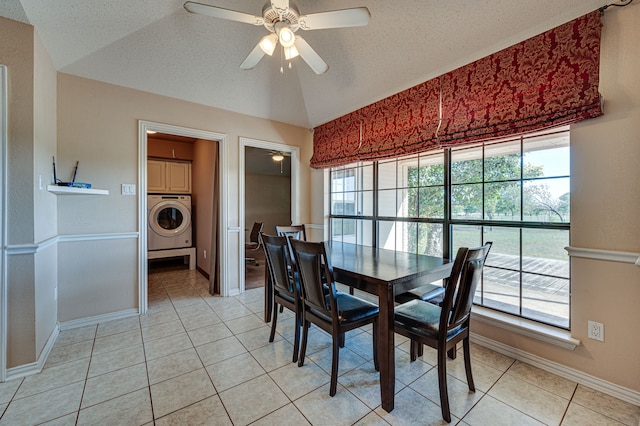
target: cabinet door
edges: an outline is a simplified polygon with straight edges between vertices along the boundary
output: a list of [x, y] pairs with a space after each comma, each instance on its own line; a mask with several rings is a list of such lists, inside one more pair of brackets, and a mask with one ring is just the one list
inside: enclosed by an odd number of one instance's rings
[[151, 193], [158, 192], [164, 192], [166, 189], [166, 162], [164, 161], [148, 160], [147, 167], [147, 192]]
[[167, 186], [168, 192], [175, 193], [182, 193], [186, 194], [191, 192], [191, 163], [175, 162], [167, 162]]

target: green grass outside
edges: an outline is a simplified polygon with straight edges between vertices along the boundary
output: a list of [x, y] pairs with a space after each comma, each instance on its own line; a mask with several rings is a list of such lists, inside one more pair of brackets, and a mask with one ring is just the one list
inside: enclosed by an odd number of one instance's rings
[[[480, 246], [483, 242], [491, 241], [494, 243], [492, 251], [503, 254], [519, 255], [520, 249], [520, 230], [516, 228], [503, 228], [495, 226], [479, 226], [453, 225], [453, 242], [454, 250], [461, 246], [472, 247]], [[568, 261], [568, 256], [564, 247], [569, 246], [569, 232], [562, 230], [528, 229], [522, 229], [523, 246], [523, 256]], [[481, 231], [485, 231], [482, 237]]]

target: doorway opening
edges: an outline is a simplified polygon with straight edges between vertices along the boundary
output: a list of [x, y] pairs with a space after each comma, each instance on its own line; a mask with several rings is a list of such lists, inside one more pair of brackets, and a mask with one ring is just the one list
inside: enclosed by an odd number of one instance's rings
[[248, 234], [245, 238], [249, 237], [249, 245], [245, 246], [245, 290], [264, 286], [265, 268], [265, 255], [259, 241], [251, 241], [251, 232], [255, 224], [262, 224], [262, 231], [267, 234], [274, 234], [275, 225], [289, 225], [291, 221], [291, 157], [290, 153], [249, 146], [245, 146], [245, 168], [244, 172], [245, 182], [245, 223]]
[[149, 273], [159, 268], [178, 268], [181, 261], [189, 269], [197, 269], [209, 282], [208, 293], [226, 295], [228, 291], [228, 285], [225, 281], [225, 253], [219, 249], [224, 246], [226, 237], [224, 232], [226, 220], [226, 177], [220, 170], [226, 156], [225, 135], [198, 130], [141, 121], [139, 125], [139, 240], [139, 312], [147, 312]]
[[[245, 242], [250, 244], [250, 232], [255, 223], [263, 223], [262, 232], [273, 235], [275, 225], [284, 225], [297, 224], [299, 220], [298, 190], [299, 168], [299, 148], [271, 142], [240, 138], [240, 199], [243, 200], [240, 216], [242, 222], [241, 229], [245, 230]], [[242, 291], [253, 288], [264, 286], [265, 272], [264, 252], [262, 248], [254, 249], [255, 245], [242, 246], [241, 258], [244, 259], [243, 268], [240, 274]], [[244, 247], [251, 247], [248, 251]]]

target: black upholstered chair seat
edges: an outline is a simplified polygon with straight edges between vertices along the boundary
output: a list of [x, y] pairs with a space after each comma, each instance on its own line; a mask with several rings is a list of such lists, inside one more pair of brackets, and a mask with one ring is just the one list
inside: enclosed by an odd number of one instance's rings
[[395, 297], [395, 301], [402, 304], [406, 303], [412, 300], [418, 300], [431, 301], [436, 300], [441, 301], [443, 297], [446, 289], [442, 286], [433, 284], [428, 284], [400, 294]]
[[[412, 332], [428, 337], [437, 337], [442, 308], [431, 303], [420, 300], [413, 300], [399, 306], [395, 310], [395, 320], [411, 328]], [[454, 335], [463, 328], [459, 326], [448, 331], [447, 335], [450, 337]]]
[[379, 308], [377, 305], [353, 296], [349, 294], [340, 292], [336, 292], [336, 300], [338, 307], [338, 317], [341, 322], [350, 322], [362, 320], [366, 318], [376, 316], [379, 312]]

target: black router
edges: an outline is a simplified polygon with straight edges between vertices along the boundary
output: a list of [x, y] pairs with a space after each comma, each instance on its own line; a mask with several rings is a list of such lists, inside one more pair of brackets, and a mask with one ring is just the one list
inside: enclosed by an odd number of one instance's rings
[[56, 172], [55, 157], [53, 157], [53, 166], [54, 184], [58, 186], [70, 187], [83, 188], [91, 188], [92, 185], [90, 183], [78, 182], [75, 181], [79, 163], [77, 160], [74, 170], [71, 182], [65, 182], [57, 180]]

